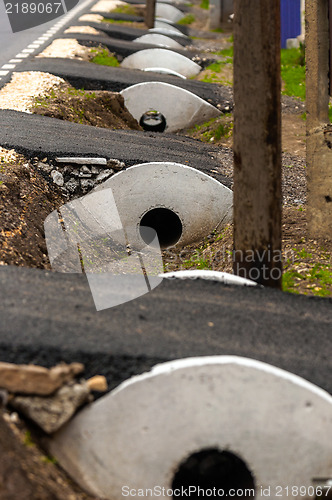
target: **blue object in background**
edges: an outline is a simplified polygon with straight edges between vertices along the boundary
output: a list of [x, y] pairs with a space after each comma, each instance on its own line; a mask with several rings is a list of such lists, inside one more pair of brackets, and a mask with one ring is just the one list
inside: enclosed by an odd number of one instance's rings
[[301, 0], [281, 0], [281, 47], [286, 49], [286, 40], [289, 38], [295, 38], [301, 34]]

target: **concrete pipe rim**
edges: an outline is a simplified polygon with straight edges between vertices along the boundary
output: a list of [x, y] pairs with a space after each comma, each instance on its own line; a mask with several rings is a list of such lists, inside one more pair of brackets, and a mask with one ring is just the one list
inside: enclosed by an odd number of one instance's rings
[[165, 116], [157, 110], [149, 110], [142, 114], [139, 122], [140, 126], [146, 131], [155, 132], [159, 132], [161, 133], [165, 131], [167, 124]]
[[[183, 223], [178, 213], [171, 208], [164, 206], [153, 206], [144, 212], [140, 218], [138, 226], [139, 237], [148, 245], [151, 243], [151, 234], [157, 234], [159, 243], [161, 249], [166, 249], [175, 246], [181, 239], [183, 232]], [[150, 228], [154, 230], [153, 232], [149, 231], [144, 231], [144, 228]]]

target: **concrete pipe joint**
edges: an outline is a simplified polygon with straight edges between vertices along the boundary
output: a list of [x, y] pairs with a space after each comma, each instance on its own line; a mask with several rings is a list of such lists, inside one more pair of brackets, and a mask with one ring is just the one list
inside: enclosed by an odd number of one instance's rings
[[193, 168], [181, 164], [166, 162], [156, 162], [136, 165], [115, 175], [96, 188], [95, 192], [104, 189], [111, 189], [123, 227], [131, 244], [141, 246], [144, 239], [141, 228], [149, 227], [155, 230], [158, 236], [160, 248], [168, 248], [174, 246], [180, 247], [202, 239], [211, 233], [216, 227], [221, 228], [232, 220], [232, 205], [233, 195], [231, 190], [213, 178]]

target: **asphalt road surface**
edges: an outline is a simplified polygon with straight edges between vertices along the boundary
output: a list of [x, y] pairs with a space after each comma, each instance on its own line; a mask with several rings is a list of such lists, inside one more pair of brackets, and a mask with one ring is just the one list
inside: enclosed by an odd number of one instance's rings
[[[30, 44], [43, 35], [59, 21], [65, 18], [66, 14], [51, 21], [32, 28], [14, 33], [12, 32], [5, 8], [5, 2], [0, 1], [0, 71], [2, 70], [2, 66], [15, 58], [16, 55], [22, 52]], [[78, 10], [82, 8], [87, 9], [87, 4], [93, 3], [93, 0], [80, 0], [74, 12], [77, 12], [73, 18], [68, 20], [62, 29], [63, 31], [69, 23], [70, 26], [77, 18], [81, 16], [83, 12]], [[8, 75], [0, 75], [0, 86], [6, 83], [10, 78], [11, 71], [9, 71]], [[37, 50], [39, 53], [45, 46], [49, 45], [53, 38], [52, 36], [49, 40], [44, 42]], [[18, 63], [14, 70], [17, 71], [20, 63]], [[67, 13], [70, 14], [71, 10]]]
[[158, 362], [185, 357], [208, 355], [238, 355], [264, 361], [299, 375], [332, 393], [332, 335], [331, 299], [297, 296], [269, 289], [238, 287], [200, 280], [165, 280], [151, 292], [137, 299], [107, 310], [96, 312], [85, 275], [62, 274], [11, 266], [0, 268], [0, 359], [18, 362], [34, 362], [50, 365], [61, 360], [85, 362], [88, 374], [102, 373], [106, 375], [112, 387], [134, 374], [143, 372]]
[[[0, 110], [0, 146], [14, 148], [18, 151], [31, 156], [47, 157], [51, 159], [57, 156], [96, 156], [119, 159], [129, 166], [141, 163], [159, 161], [176, 162], [196, 168], [205, 173], [220, 167], [220, 163], [217, 159], [219, 148], [181, 136], [127, 130], [123, 131], [106, 129], [66, 122], [53, 118], [6, 110]], [[230, 180], [221, 174], [213, 174], [219, 181], [229, 186]]]

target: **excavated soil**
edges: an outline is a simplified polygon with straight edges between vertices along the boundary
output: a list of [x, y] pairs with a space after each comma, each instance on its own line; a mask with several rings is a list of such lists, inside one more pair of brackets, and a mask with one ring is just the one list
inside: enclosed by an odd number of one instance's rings
[[123, 129], [142, 130], [139, 124], [132, 116], [124, 105], [124, 100], [121, 94], [107, 91], [88, 91], [78, 90], [71, 87], [65, 82], [48, 92], [42, 97], [36, 98], [34, 106], [30, 109], [33, 113], [72, 122], [105, 128], [116, 129]]
[[50, 269], [50, 264], [48, 259], [44, 233], [44, 220], [53, 210], [58, 208], [65, 202], [60, 193], [53, 184], [49, 184], [23, 156], [12, 153], [12, 158], [0, 147], [0, 265], [11, 265], [43, 268]]

